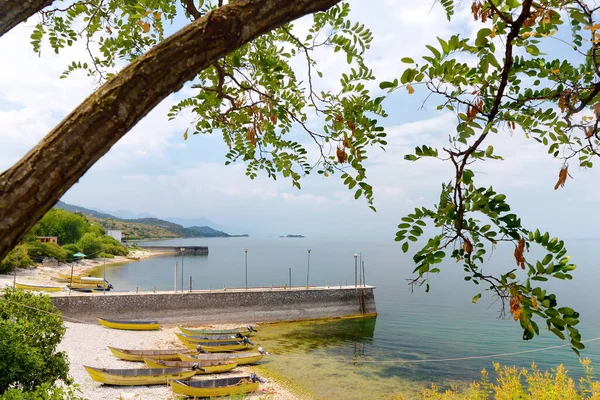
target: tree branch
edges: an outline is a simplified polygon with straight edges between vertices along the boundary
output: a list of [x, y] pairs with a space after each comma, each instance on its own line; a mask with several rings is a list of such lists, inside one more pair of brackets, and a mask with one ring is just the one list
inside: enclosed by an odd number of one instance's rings
[[207, 14], [179, 31], [133, 62], [112, 78], [81, 104], [15, 165], [0, 175], [0, 260], [18, 243], [21, 238], [91, 166], [152, 109], [170, 94], [178, 90], [199, 72], [242, 45], [275, 28], [307, 14], [325, 10], [341, 0], [240, 0], [228, 4]]
[[0, 37], [17, 25], [44, 8], [49, 5], [52, 4], [53, 0], [0, 0]]

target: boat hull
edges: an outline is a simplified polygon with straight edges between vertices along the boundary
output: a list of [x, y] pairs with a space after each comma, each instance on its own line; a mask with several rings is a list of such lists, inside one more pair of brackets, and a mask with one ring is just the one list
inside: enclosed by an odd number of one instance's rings
[[59, 287], [40, 285], [31, 285], [27, 284], [15, 283], [15, 287], [21, 289], [34, 291], [53, 292], [58, 292], [62, 290], [63, 289]]
[[116, 348], [108, 346], [108, 348], [114, 356], [120, 359], [128, 361], [136, 361], [143, 362], [145, 358], [150, 358], [154, 360], [177, 361], [181, 361], [179, 354], [184, 354], [181, 349], [163, 350], [129, 350]]
[[130, 330], [157, 330], [161, 327], [159, 323], [155, 321], [122, 321], [106, 320], [101, 318], [97, 318], [97, 319], [101, 325], [111, 329]]
[[193, 387], [185, 384], [185, 383], [174, 380], [169, 382], [173, 392], [195, 398], [198, 397], [202, 398], [207, 397], [209, 398], [226, 396], [249, 393], [256, 391], [259, 387], [259, 383], [249, 381], [234, 385], [219, 387]]
[[240, 336], [230, 335], [216, 335], [212, 337], [206, 336], [191, 336], [184, 334], [179, 333], [175, 333], [178, 338], [183, 342], [194, 343], [199, 343], [199, 344], [211, 342], [237, 342], [241, 340]]
[[195, 369], [197, 375], [201, 375], [221, 373], [230, 371], [237, 367], [238, 364], [234, 362], [225, 363], [215, 362], [202, 362], [201, 360], [189, 361], [166, 361], [154, 360], [145, 358], [143, 361], [149, 368], [187, 368], [191, 369], [196, 363], [201, 369]]
[[242, 343], [237, 343], [217, 345], [211, 345], [203, 343], [199, 343], [183, 342], [186, 347], [191, 350], [197, 350], [197, 346], [200, 345], [202, 346], [202, 349], [210, 353], [221, 352], [236, 351], [240, 351], [252, 349], [254, 346]]
[[219, 353], [205, 354], [200, 354], [194, 355], [179, 353], [178, 356], [180, 360], [185, 361], [194, 361], [199, 362], [209, 360], [220, 361], [225, 363], [228, 362], [234, 362], [240, 365], [254, 364], [258, 362], [263, 359], [264, 355], [259, 353], [227, 353], [223, 354]]
[[179, 327], [180, 331], [184, 334], [191, 336], [204, 336], [227, 335], [232, 335], [241, 334], [245, 336], [250, 336], [254, 333], [246, 328], [227, 329], [221, 330], [199, 329], [194, 329]]
[[117, 370], [105, 369], [83, 366], [93, 380], [109, 385], [126, 386], [151, 385], [166, 384], [167, 381], [175, 379], [180, 380], [186, 380], [194, 376], [196, 372], [192, 370], [179, 369], [173, 368], [148, 369], [128, 370]]

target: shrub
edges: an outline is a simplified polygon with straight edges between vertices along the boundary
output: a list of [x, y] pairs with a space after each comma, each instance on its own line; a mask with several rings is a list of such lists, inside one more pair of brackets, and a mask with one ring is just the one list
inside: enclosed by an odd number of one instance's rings
[[108, 254], [124, 256], [127, 256], [129, 252], [122, 244], [112, 237], [108, 236], [103, 236], [102, 238], [103, 246], [103, 250]]
[[422, 390], [422, 400], [511, 400], [515, 399], [530, 400], [550, 399], [589, 400], [600, 400], [600, 383], [593, 378], [593, 368], [589, 359], [585, 359], [580, 362], [585, 369], [586, 377], [581, 379], [579, 386], [568, 375], [568, 371], [561, 365], [550, 371], [541, 372], [534, 363], [530, 370], [513, 367], [501, 366], [497, 363], [493, 363], [497, 376], [496, 383], [491, 383], [487, 372], [483, 369], [481, 381], [472, 383], [468, 389], [462, 392], [454, 387], [441, 392], [434, 384], [431, 388]]
[[94, 233], [99, 236], [103, 236], [106, 235], [106, 229], [101, 225], [97, 223], [93, 223], [95, 224], [91, 224], [91, 225], [87, 231], [88, 232]]
[[75, 254], [82, 251], [81, 250], [80, 247], [76, 244], [68, 244], [62, 247], [67, 253], [67, 259], [69, 260], [73, 260], [74, 258], [74, 254]]
[[0, 263], [0, 273], [12, 272], [15, 268], [26, 268], [34, 264], [28, 255], [26, 247], [22, 245], [17, 245]]
[[38, 236], [57, 236], [61, 245], [69, 244], [78, 242], [90, 227], [90, 224], [86, 217], [78, 213], [71, 213], [67, 211], [59, 209], [51, 209], [32, 229], [30, 232]]
[[84, 234], [80, 241], [78, 242], [78, 246], [84, 254], [86, 254], [87, 258], [96, 258], [102, 250], [102, 239], [97, 235], [93, 233], [89, 232]]
[[68, 252], [64, 249], [54, 243], [30, 242], [26, 244], [27, 251], [30, 257], [34, 259], [35, 261], [40, 262], [46, 257], [51, 257], [56, 259], [60, 261], [65, 261], [68, 256]]
[[24, 391], [21, 389], [14, 388], [8, 390], [0, 396], [0, 400], [79, 400], [84, 400], [84, 398], [79, 396], [76, 394], [81, 392], [78, 386], [56, 386], [44, 383], [30, 392]]
[[65, 352], [56, 352], [56, 347], [60, 342], [65, 332], [62, 320], [58, 311], [53, 305], [49, 296], [8, 288], [2, 293], [3, 299], [0, 303], [0, 394], [11, 388], [18, 388], [25, 392], [35, 392], [37, 387], [44, 384], [52, 387], [57, 380], [68, 384], [72, 383], [68, 375], [68, 362]]

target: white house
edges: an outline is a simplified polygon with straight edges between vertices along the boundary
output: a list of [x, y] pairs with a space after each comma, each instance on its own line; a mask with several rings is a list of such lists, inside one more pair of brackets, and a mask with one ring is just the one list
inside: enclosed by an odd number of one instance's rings
[[114, 238], [115, 239], [120, 243], [122, 242], [122, 231], [120, 230], [107, 230], [106, 233], [106, 235]]

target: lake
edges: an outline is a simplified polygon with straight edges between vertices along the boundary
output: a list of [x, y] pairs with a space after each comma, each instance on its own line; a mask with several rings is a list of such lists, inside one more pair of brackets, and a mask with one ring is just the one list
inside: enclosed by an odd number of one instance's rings
[[[377, 287], [375, 297], [379, 317], [369, 320], [350, 320], [280, 324], [263, 327], [257, 338], [264, 347], [274, 353], [265, 367], [274, 375], [299, 385], [320, 399], [337, 398], [353, 399], [386, 398], [399, 392], [412, 399], [419, 389], [432, 383], [442, 386], [479, 379], [481, 369], [492, 370], [492, 361], [528, 368], [533, 360], [544, 370], [563, 363], [575, 379], [584, 372], [576, 356], [568, 347], [537, 351], [548, 347], [566, 344], [545, 329], [545, 323], [538, 321], [541, 335], [530, 342], [521, 341], [521, 328], [512, 318], [498, 319], [500, 307], [487, 292], [475, 306], [470, 300], [482, 288], [463, 280], [462, 266], [453, 262], [442, 264], [442, 274], [431, 276], [431, 293], [421, 290], [409, 291], [407, 281], [414, 267], [411, 258], [403, 253], [395, 242], [337, 240], [333, 239], [249, 238], [195, 238], [152, 241], [153, 245], [185, 246], [200, 245], [209, 247], [209, 256], [156, 257], [120, 266], [107, 267], [106, 277], [119, 290], [174, 290], [174, 263], [183, 264], [184, 288], [188, 288], [191, 275], [194, 289], [245, 287], [245, 256], [244, 249], [248, 249], [248, 286], [286, 285], [291, 267], [293, 286], [306, 285], [307, 271], [307, 249], [311, 249], [310, 260], [310, 285], [354, 283], [354, 253], [360, 254], [365, 264], [366, 283]], [[547, 282], [557, 295], [560, 304], [571, 306], [581, 313], [580, 330], [584, 340], [600, 337], [600, 294], [597, 288], [600, 276], [594, 251], [600, 243], [594, 239], [566, 242], [573, 260], [578, 266], [572, 282]], [[484, 268], [488, 273], [516, 267], [511, 247], [498, 248]], [[596, 366], [600, 364], [600, 340], [587, 343], [583, 356], [589, 357]], [[472, 358], [495, 355], [488, 358]]]

